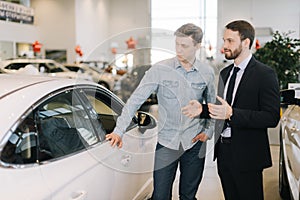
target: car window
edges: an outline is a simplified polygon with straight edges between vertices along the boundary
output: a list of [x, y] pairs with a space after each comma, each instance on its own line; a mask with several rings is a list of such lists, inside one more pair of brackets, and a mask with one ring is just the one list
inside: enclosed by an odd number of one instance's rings
[[59, 66], [57, 66], [52, 63], [48, 63], [49, 69], [49, 73], [51, 73], [64, 72], [65, 70]]
[[[68, 155], [81, 151], [92, 146], [100, 141], [99, 133], [104, 131], [98, 119], [91, 117], [86, 108], [82, 103], [75, 90], [68, 90], [54, 96], [42, 103], [27, 116], [25, 120], [16, 127], [1, 153], [1, 160], [6, 163], [17, 164], [35, 163]], [[98, 124], [97, 128], [95, 121], [98, 120]]]
[[[117, 100], [117, 98], [109, 93], [105, 92], [100, 89], [94, 89], [88, 88], [90, 89], [82, 89], [81, 92], [82, 93], [87, 97], [87, 101], [92, 105], [94, 111], [97, 114], [98, 118], [101, 122], [106, 134], [112, 132], [115, 127], [117, 118], [121, 114], [123, 106], [121, 102]], [[135, 126], [136, 126], [136, 121], [134, 117], [131, 123], [128, 128], [129, 129], [130, 129]]]
[[22, 121], [12, 133], [8, 141], [4, 147], [1, 153], [1, 161], [12, 164], [18, 164], [35, 163], [37, 159], [37, 131], [35, 125], [34, 119], [32, 113], [28, 117]]
[[40, 63], [38, 67], [39, 68], [39, 72], [45, 73], [49, 73], [50, 71], [49, 67], [46, 67], [48, 66], [44, 63]]
[[66, 66], [66, 68], [67, 68], [71, 71], [77, 72], [77, 70], [78, 72], [80, 68], [75, 66]]
[[96, 143], [99, 141], [99, 137], [96, 135], [92, 125], [90, 117], [87, 113], [75, 92], [73, 91], [67, 91], [56, 96], [52, 98], [40, 106], [37, 111], [39, 120], [40, 134], [40, 139], [45, 146], [45, 150], [50, 150], [52, 157], [56, 158], [62, 156], [64, 156], [83, 149]]
[[26, 65], [31, 64], [27, 62], [25, 63], [12, 63], [5, 67], [5, 69], [15, 70], [19, 70], [20, 68], [24, 68]]

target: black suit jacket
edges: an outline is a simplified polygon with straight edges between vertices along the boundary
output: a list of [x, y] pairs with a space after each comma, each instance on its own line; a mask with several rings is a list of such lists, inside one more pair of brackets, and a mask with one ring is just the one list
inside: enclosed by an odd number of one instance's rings
[[[242, 77], [237, 90], [232, 107], [233, 109], [233, 115], [230, 122], [232, 140], [231, 144], [234, 163], [232, 164], [242, 171], [255, 170], [260, 170], [272, 166], [272, 162], [271, 157], [268, 137], [267, 128], [274, 127], [278, 124], [280, 117], [280, 99], [279, 86], [276, 74], [274, 70], [252, 57], [247, 66]], [[221, 70], [220, 74], [218, 88], [218, 96], [223, 97], [224, 86], [228, 78], [233, 65], [233, 64]], [[215, 144], [214, 159], [218, 158], [218, 149], [220, 136], [224, 122], [224, 120], [217, 120], [215, 130]]]

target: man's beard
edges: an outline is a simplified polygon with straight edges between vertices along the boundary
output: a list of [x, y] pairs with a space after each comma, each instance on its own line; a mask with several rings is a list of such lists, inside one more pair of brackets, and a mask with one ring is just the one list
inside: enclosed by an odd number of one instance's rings
[[235, 59], [241, 54], [242, 50], [242, 46], [240, 45], [239, 47], [232, 52], [230, 49], [229, 52], [231, 54], [226, 54], [225, 52], [225, 58], [229, 60], [234, 59]]

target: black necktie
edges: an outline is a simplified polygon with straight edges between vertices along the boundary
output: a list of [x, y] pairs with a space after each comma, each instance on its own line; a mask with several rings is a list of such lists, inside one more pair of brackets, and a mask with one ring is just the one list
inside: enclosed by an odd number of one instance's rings
[[234, 67], [234, 70], [230, 78], [227, 90], [226, 96], [226, 100], [230, 106], [232, 103], [232, 99], [234, 87], [237, 73], [240, 69], [239, 67]]
[[[234, 70], [230, 78], [227, 90], [226, 96], [226, 100], [229, 105], [231, 105], [233, 93], [237, 72], [241, 69], [238, 67], [234, 67]], [[223, 132], [228, 126], [229, 128], [229, 125], [228, 120], [225, 120], [224, 125], [222, 131]]]

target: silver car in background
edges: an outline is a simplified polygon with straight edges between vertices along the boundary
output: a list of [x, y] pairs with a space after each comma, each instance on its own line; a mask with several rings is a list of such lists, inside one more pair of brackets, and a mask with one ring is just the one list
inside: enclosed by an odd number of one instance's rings
[[87, 80], [91, 80], [93, 79], [89, 76], [85, 74], [73, 72], [69, 70], [61, 64], [51, 59], [46, 59], [26, 58], [19, 58], [15, 59], [9, 59], [0, 61], [0, 72], [3, 73], [13, 74], [34, 75], [40, 75], [57, 77], [64, 78], [80, 79]]
[[282, 90], [281, 93], [281, 100], [284, 111], [285, 110], [281, 118], [280, 125], [280, 143], [279, 178], [279, 191], [282, 198], [286, 200], [292, 199], [295, 200], [299, 200], [300, 198], [300, 141], [300, 99], [296, 98], [295, 93], [296, 95], [296, 90]]
[[78, 63], [80, 64], [64, 64], [65, 67], [71, 71], [83, 74], [84, 75], [91, 77], [92, 81], [93, 81], [105, 87], [110, 90], [111, 90], [114, 88], [115, 84], [121, 77], [120, 75], [107, 72], [103, 69], [91, 66], [88, 65], [83, 63]]

